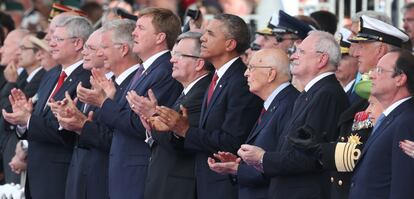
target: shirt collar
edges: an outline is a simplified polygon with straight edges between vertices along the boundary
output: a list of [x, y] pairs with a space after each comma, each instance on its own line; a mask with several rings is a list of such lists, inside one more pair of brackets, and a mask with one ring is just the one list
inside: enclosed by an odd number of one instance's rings
[[33, 73], [29, 74], [27, 78], [26, 77], [26, 82], [29, 83], [30, 83], [33, 78], [37, 73], [38, 72], [43, 68], [41, 67], [36, 68], [34, 71], [31, 72]]
[[185, 88], [183, 89], [183, 93], [186, 95], [197, 82], [203, 78], [208, 75], [208, 74], [209, 73], [205, 74], [198, 78], [192, 82]]
[[344, 91], [347, 92], [350, 90], [351, 90], [352, 86], [353, 88], [353, 84], [355, 81], [355, 79], [354, 79], [348, 83], [344, 88], [343, 86]]
[[67, 78], [68, 77], [69, 77], [74, 70], [78, 68], [77, 67], [81, 65], [82, 63], [83, 65], [83, 60], [81, 60], [69, 66], [62, 70], [66, 73]]
[[334, 74], [334, 72], [327, 72], [320, 74], [314, 78], [305, 86], [304, 90], [307, 92], [311, 89], [310, 88], [320, 80], [323, 79], [323, 78], [328, 76]]
[[134, 65], [129, 68], [123, 72], [117, 77], [115, 79], [115, 83], [116, 81], [117, 85], [121, 85], [124, 80], [133, 72], [138, 69], [139, 65], [140, 64], [135, 64], [137, 65]]
[[170, 52], [167, 50], [163, 50], [165, 51], [161, 51], [153, 55], [143, 62], [142, 64], [144, 68], [144, 71], [143, 72], [147, 70], [153, 63], [154, 61], [162, 55], [167, 52]]
[[401, 104], [406, 101], [410, 99], [411, 98], [413, 97], [411, 96], [404, 98], [399, 100], [395, 102], [383, 111], [383, 113], [386, 117], [387, 116], [396, 108]]
[[239, 57], [236, 57], [232, 59], [227, 62], [217, 70], [216, 69], [217, 76], [218, 74], [218, 78], [217, 82], [218, 82], [228, 69]]
[[284, 82], [286, 83], [283, 83], [277, 87], [265, 101], [264, 103], [264, 107], [267, 111], [275, 97], [285, 88], [291, 84], [288, 82]]

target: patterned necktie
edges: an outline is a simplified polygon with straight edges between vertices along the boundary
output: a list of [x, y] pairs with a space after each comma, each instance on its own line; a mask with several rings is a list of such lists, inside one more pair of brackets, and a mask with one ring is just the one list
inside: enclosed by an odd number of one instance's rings
[[214, 92], [216, 84], [217, 83], [218, 77], [217, 73], [215, 73], [210, 84], [208, 91], [207, 105], [209, 104], [212, 96]]
[[173, 106], [172, 106], [174, 110], [178, 111], [180, 110], [180, 106], [182, 103], [186, 95], [185, 95], [183, 91], [181, 94], [177, 99]]
[[63, 70], [60, 75], [55, 88], [53, 92], [50, 96], [50, 98], [53, 98], [54, 96], [59, 90], [63, 84], [65, 80], [65, 79], [67, 76], [65, 72]]
[[130, 84], [126, 90], [127, 91], [131, 90], [135, 88], [138, 81], [141, 76], [143, 71], [144, 71], [144, 67], [141, 65], [140, 65], [137, 70], [135, 74], [134, 75], [133, 79], [132, 79]]

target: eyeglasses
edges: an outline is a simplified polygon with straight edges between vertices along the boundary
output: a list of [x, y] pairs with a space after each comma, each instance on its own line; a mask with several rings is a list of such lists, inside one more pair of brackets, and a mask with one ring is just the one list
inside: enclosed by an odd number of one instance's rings
[[381, 74], [385, 72], [389, 72], [393, 73], [393, 77], [395, 75], [399, 75], [403, 73], [403, 71], [401, 71], [401, 70], [397, 68], [394, 70], [387, 70], [379, 66], [377, 66], [373, 69], [372, 70], [379, 74]]
[[250, 65], [251, 64], [247, 65], [247, 69], [250, 73], [251, 72], [255, 69], [258, 68], [274, 68], [276, 67], [268, 66], [258, 66]]
[[59, 42], [60, 43], [64, 41], [65, 40], [70, 39], [74, 39], [78, 37], [73, 37], [61, 38], [56, 36], [52, 36], [51, 39], [52, 42]]
[[100, 45], [101, 49], [106, 49], [112, 47], [118, 48], [122, 46], [124, 44], [122, 43], [114, 43], [110, 46], [106, 46], [102, 44]]
[[275, 36], [277, 42], [279, 42], [279, 43], [284, 41], [285, 40], [297, 40], [300, 38], [294, 37], [283, 37], [283, 35], [277, 34]]
[[84, 44], [83, 49], [90, 51], [96, 52], [98, 49], [98, 48], [99, 47], [95, 46]]
[[37, 48], [33, 47], [27, 47], [22, 45], [18, 47], [20, 48], [19, 49], [23, 51], [29, 50], [33, 50]]
[[259, 44], [255, 43], [251, 43], [250, 45], [250, 49], [253, 51], [257, 51], [261, 49], [261, 46]]
[[[309, 52], [307, 52], [304, 50], [300, 48], [296, 48], [295, 52], [293, 53], [298, 53], [300, 55], [304, 55], [308, 53]], [[320, 54], [324, 54], [327, 52], [319, 51], [313, 51], [316, 53]]]
[[173, 57], [175, 57], [179, 59], [183, 59], [181, 58], [185, 57], [197, 59], [201, 58], [198, 56], [193, 55], [185, 54], [175, 51], [174, 51], [171, 53]]

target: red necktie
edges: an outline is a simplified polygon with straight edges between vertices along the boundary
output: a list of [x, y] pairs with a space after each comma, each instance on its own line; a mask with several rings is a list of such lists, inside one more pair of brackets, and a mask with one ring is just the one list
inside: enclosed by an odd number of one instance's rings
[[65, 72], [63, 70], [60, 75], [55, 88], [53, 92], [50, 97], [51, 98], [55, 97], [54, 96], [59, 90], [63, 84], [65, 80], [65, 79], [67, 76]]
[[264, 108], [262, 108], [260, 115], [258, 119], [258, 124], [260, 124], [262, 117], [266, 111], [266, 109]]
[[210, 84], [208, 91], [207, 105], [209, 104], [215, 88], [218, 78], [218, 77], [217, 73], [215, 73]]

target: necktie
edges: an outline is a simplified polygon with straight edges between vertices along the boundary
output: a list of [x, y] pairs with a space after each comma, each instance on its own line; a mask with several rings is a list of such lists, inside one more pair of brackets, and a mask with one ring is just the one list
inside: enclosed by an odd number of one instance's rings
[[381, 114], [379, 118], [377, 120], [373, 128], [371, 136], [372, 135], [373, 135], [378, 128], [386, 117], [384, 114]]
[[258, 124], [260, 124], [262, 118], [266, 111], [266, 109], [264, 108], [262, 108], [260, 115], [258, 119]]
[[55, 88], [53, 92], [50, 97], [51, 98], [55, 97], [54, 96], [59, 90], [63, 84], [65, 80], [65, 79], [67, 76], [65, 72], [63, 70], [60, 75]]
[[215, 87], [218, 79], [218, 77], [217, 73], [215, 73], [210, 84], [208, 91], [207, 105], [209, 104], [212, 96], [214, 92]]
[[181, 110], [180, 109], [180, 106], [182, 103], [186, 95], [185, 95], [183, 91], [181, 94], [177, 99], [174, 105], [173, 104], [173, 109], [177, 111]]
[[138, 81], [141, 76], [143, 71], [144, 71], [144, 67], [141, 65], [140, 65], [137, 70], [135, 74], [134, 75], [133, 79], [131, 81], [130, 85], [129, 85], [127, 90], [126, 88], [126, 92], [135, 88]]
[[307, 95], [307, 93], [304, 89], [304, 91], [302, 91], [300, 95], [297, 98], [294, 103], [293, 112], [292, 110], [292, 115], [296, 115], [297, 113], [297, 111], [301, 110], [301, 107], [305, 104]]

